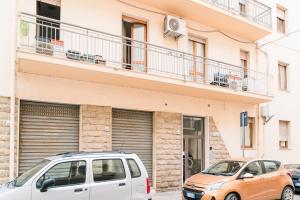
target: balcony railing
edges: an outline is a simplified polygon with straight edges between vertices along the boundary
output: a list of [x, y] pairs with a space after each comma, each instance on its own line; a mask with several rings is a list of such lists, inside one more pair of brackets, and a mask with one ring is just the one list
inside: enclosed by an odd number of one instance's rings
[[134, 40], [124, 37], [89, 29], [43, 17], [22, 13], [19, 18], [20, 29], [19, 27], [18, 50], [27, 52], [45, 55], [52, 57], [61, 58], [74, 61], [115, 68], [169, 78], [182, 80], [188, 82], [210, 85], [213, 87], [219, 87], [226, 88], [237, 91], [241, 91], [270, 96], [272, 95], [269, 89], [272, 83], [272, 78], [269, 74], [262, 73], [211, 59], [200, 57], [190, 54], [172, 49], [166, 48], [160, 46]]
[[263, 26], [267, 28], [272, 28], [272, 9], [266, 5], [263, 4], [254, 0], [201, 0], [222, 9], [243, 17]]

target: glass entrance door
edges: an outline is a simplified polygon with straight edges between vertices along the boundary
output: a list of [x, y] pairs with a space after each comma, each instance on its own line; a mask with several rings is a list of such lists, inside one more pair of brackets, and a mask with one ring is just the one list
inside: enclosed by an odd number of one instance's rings
[[191, 176], [202, 171], [204, 167], [204, 120], [203, 118], [191, 117], [184, 117], [183, 126], [183, 177], [184, 181]]

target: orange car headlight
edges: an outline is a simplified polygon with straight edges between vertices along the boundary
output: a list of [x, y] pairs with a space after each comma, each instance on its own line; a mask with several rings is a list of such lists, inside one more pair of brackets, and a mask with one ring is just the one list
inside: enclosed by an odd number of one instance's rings
[[217, 190], [221, 189], [226, 182], [224, 181], [220, 182], [218, 182], [207, 186], [206, 189], [206, 190], [211, 191]]

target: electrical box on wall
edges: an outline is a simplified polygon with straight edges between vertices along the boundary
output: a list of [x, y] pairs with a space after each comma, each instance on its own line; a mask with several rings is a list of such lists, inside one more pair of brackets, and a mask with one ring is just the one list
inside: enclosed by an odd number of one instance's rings
[[269, 106], [267, 105], [263, 106], [261, 108], [261, 117], [269, 117]]
[[165, 17], [164, 24], [164, 37], [169, 36], [173, 37], [178, 38], [184, 35], [186, 35], [186, 25], [185, 20], [184, 20], [180, 18], [168, 15]]

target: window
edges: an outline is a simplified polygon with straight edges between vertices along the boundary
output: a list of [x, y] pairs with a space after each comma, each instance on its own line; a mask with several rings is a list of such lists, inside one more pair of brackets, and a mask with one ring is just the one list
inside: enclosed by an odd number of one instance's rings
[[206, 41], [202, 39], [198, 38], [190, 38], [188, 42], [189, 42], [188, 47], [189, 54], [191, 54], [191, 58], [187, 60], [189, 60], [189, 70], [190, 74], [189, 74], [195, 81], [198, 80], [203, 80], [205, 77], [205, 57]]
[[122, 27], [123, 25], [123, 36], [127, 38], [123, 40], [123, 47], [124, 53], [123, 57], [124, 67], [127, 69], [134, 69], [134, 70], [143, 72], [146, 71], [146, 56], [147, 58], [145, 42], [147, 42], [147, 26], [146, 22], [139, 20], [131, 18], [132, 17], [123, 16]]
[[244, 144], [243, 142], [241, 143], [245, 145], [241, 147], [244, 148], [253, 148], [254, 135], [255, 129], [255, 118], [251, 117], [249, 117], [248, 120], [248, 126], [246, 127], [243, 139], [244, 139]]
[[273, 172], [278, 170], [280, 166], [280, 163], [279, 162], [271, 161], [263, 161], [266, 172], [267, 173]]
[[242, 173], [241, 175], [243, 175], [247, 173], [253, 174], [255, 176], [263, 174], [262, 168], [259, 162], [258, 161], [254, 161], [256, 162], [249, 163]]
[[285, 21], [286, 15], [286, 11], [285, 9], [281, 7], [277, 7], [277, 30], [280, 34], [281, 33], [285, 34], [286, 32], [286, 19]]
[[20, 187], [22, 186], [30, 179], [38, 172], [43, 168], [50, 163], [50, 161], [45, 159], [43, 160], [38, 163], [33, 167], [29, 170], [24, 173], [15, 179], [15, 185], [13, 186]]
[[244, 68], [244, 78], [247, 78], [248, 76], [249, 59], [249, 52], [242, 50], [240, 52], [240, 65], [243, 70]]
[[240, 15], [245, 16], [246, 14], [246, 6], [244, 1], [240, 1], [239, 4], [239, 11]]
[[132, 178], [136, 178], [141, 176], [141, 172], [135, 160], [131, 159], [127, 159], [127, 162], [130, 170], [131, 176]]
[[93, 171], [93, 177], [95, 182], [108, 181], [114, 180], [118, 180], [126, 178], [126, 174], [124, 168], [122, 160], [118, 159], [105, 159], [101, 160], [94, 160], [92, 165]]
[[288, 148], [289, 134], [289, 123], [291, 122], [287, 121], [284, 121], [280, 120], [279, 123], [279, 147], [282, 149], [286, 149]]
[[[57, 40], [59, 40], [60, 35], [59, 30], [60, 24], [48, 20], [42, 19], [37, 19], [38, 28], [37, 29], [37, 39], [44, 42], [48, 42], [52, 39]], [[56, 20], [60, 20], [60, 1], [56, 0], [47, 0], [45, 1], [37, 1], [37, 15], [44, 17], [45, 17]]]
[[245, 163], [246, 162], [238, 161], [221, 161], [210, 167], [206, 170], [205, 170], [201, 173], [208, 174], [223, 175], [227, 175], [231, 176], [235, 174], [242, 168]]
[[48, 179], [54, 179], [55, 183], [54, 187], [70, 185], [85, 183], [86, 177], [86, 162], [84, 161], [73, 161], [69, 162], [66, 162], [60, 163], [56, 165], [49, 170], [41, 177], [39, 179], [36, 184], [37, 188], [40, 188], [43, 182]]
[[279, 63], [278, 66], [278, 75], [279, 83], [278, 81], [279, 87], [279, 89], [282, 90], [287, 90], [287, 64]]

